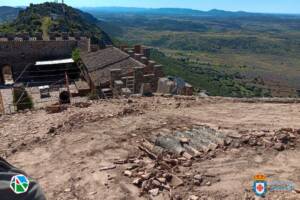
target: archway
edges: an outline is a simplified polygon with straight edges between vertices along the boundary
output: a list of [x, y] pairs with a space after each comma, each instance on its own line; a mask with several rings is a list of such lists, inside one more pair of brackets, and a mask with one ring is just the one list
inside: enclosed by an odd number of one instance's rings
[[4, 65], [2, 68], [2, 82], [7, 85], [8, 84], [12, 84], [14, 83], [13, 78], [12, 69], [10, 65]]

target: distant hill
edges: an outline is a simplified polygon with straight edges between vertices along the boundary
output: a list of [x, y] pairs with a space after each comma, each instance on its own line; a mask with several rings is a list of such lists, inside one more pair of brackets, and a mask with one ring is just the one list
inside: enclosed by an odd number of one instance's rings
[[101, 13], [111, 13], [128, 14], [133, 13], [131, 14], [163, 15], [177, 15], [175, 16], [181, 15], [185, 16], [206, 17], [220, 17], [218, 16], [227, 17], [239, 17], [260, 16], [276, 16], [291, 17], [295, 17], [295, 16], [300, 18], [300, 15], [277, 14], [255, 13], [240, 11], [236, 11], [236, 12], [213, 9], [208, 11], [204, 11], [192, 9], [180, 8], [145, 8], [125, 7], [84, 7], [86, 8], [81, 8], [81, 10], [94, 14]]
[[0, 6], [0, 23], [5, 22], [11, 21], [15, 19], [17, 16], [20, 10], [22, 10], [22, 8], [17, 8], [5, 6]]
[[111, 39], [99, 26], [102, 22], [97, 19], [90, 14], [81, 11], [77, 9], [71, 7], [64, 4], [52, 3], [44, 3], [42, 4], [32, 4], [25, 9], [20, 11], [16, 19], [10, 23], [2, 26], [2, 31], [0, 27], [0, 32], [14, 32], [12, 33], [26, 32], [32, 34], [39, 32], [43, 32], [44, 36], [46, 36], [51, 32], [64, 32], [73, 33], [80, 32], [84, 33], [90, 37], [94, 43], [101, 41], [111, 44]]
[[155, 9], [108, 7], [104, 8], [84, 8], [84, 10], [112, 26], [119, 27], [123, 31], [109, 31], [110, 35], [121, 41], [130, 45], [139, 43], [156, 49], [163, 53], [156, 52], [151, 58], [164, 65], [165, 75], [180, 76], [197, 88], [208, 91], [210, 95], [233, 96], [297, 96], [300, 89], [300, 77], [299, 73], [300, 59], [300, 15], [272, 14], [237, 12], [231, 12], [220, 10], [203, 11], [188, 9], [167, 8]]

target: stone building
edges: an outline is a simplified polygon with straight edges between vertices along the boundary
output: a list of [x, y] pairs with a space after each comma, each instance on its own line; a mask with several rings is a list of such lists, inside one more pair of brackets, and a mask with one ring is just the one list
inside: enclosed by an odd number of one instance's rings
[[155, 62], [150, 60], [142, 54], [142, 47], [138, 45], [133, 49], [135, 50], [121, 48], [121, 49], [112, 46], [92, 52], [83, 52], [81, 55], [83, 65], [82, 69], [82, 73], [92, 89], [92, 90], [96, 90], [105, 97], [117, 96], [126, 93], [139, 93], [147, 88], [148, 88], [149, 92], [156, 92], [158, 79], [163, 76], [162, 68], [161, 64], [157, 66]]
[[[90, 39], [85, 37], [81, 37], [79, 33], [71, 37], [66, 33], [49, 33], [49, 38], [42, 38], [40, 33], [32, 37], [27, 34], [11, 35], [4, 37], [0, 37], [0, 88], [7, 88], [16, 83], [22, 83], [28, 87], [53, 85], [59, 83], [63, 84], [66, 76], [74, 82], [79, 94], [87, 94], [91, 92], [95, 92], [103, 97], [108, 97], [133, 94], [137, 93], [150, 94], [157, 91], [158, 83], [159, 78], [163, 77], [162, 66], [149, 59], [150, 49], [137, 45], [132, 48], [125, 46], [118, 48], [111, 46], [102, 47], [99, 45], [91, 45]], [[75, 49], [79, 49], [81, 60], [81, 66], [77, 65], [72, 58], [72, 54]]]

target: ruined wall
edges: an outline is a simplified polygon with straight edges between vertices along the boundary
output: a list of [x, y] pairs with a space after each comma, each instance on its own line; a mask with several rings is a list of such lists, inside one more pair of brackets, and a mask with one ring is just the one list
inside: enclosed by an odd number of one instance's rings
[[[72, 54], [72, 50], [78, 47], [85, 49], [84, 48], [89, 48], [89, 39], [85, 40], [72, 40], [50, 41], [0, 41], [0, 73], [1, 73], [1, 69], [6, 65], [10, 65], [12, 67], [13, 75], [14, 79], [19, 76], [19, 75], [28, 64], [33, 64], [37, 61], [50, 60], [55, 60], [59, 59], [70, 58]], [[0, 74], [0, 78], [3, 75]]]

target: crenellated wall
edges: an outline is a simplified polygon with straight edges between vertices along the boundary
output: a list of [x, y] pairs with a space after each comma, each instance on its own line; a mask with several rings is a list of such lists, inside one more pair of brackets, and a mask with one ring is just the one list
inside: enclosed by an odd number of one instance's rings
[[46, 41], [42, 40], [30, 41], [0, 41], [0, 77], [2, 76], [1, 71], [2, 71], [2, 67], [6, 65], [11, 65], [14, 79], [16, 79], [27, 65], [36, 63], [36, 61], [53, 60], [69, 58], [72, 56], [72, 52], [75, 48], [79, 48], [84, 51], [90, 51], [90, 39], [83, 39], [81, 40], [57, 40]]

